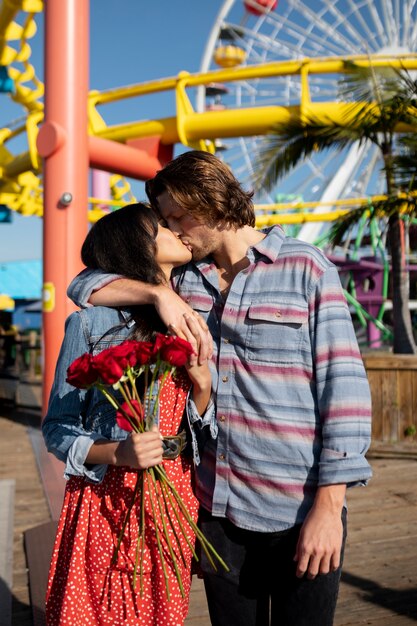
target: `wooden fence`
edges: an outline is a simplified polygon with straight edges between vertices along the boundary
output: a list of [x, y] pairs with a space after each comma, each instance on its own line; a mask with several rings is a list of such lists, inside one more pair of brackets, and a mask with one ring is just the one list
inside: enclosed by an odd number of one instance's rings
[[379, 441], [394, 442], [417, 439], [417, 355], [398, 355], [382, 352], [377, 352], [363, 355], [371, 390], [373, 409], [372, 436], [374, 440]]

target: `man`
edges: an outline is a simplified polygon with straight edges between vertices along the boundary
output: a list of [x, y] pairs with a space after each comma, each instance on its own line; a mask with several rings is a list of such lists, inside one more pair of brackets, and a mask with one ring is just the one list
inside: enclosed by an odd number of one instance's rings
[[[176, 158], [146, 184], [149, 200], [172, 231], [192, 250], [193, 261], [173, 277], [173, 284], [181, 299], [165, 288], [147, 286], [117, 277], [90, 273], [76, 279], [69, 294], [84, 305], [90, 297], [93, 304], [127, 305], [152, 302], [168, 326], [187, 334], [181, 316], [193, 314], [188, 305], [204, 318], [213, 337], [213, 388], [217, 403], [218, 440], [208, 442], [196, 471], [196, 490], [202, 506], [201, 526], [230, 567], [231, 572], [213, 571], [203, 558], [202, 564], [211, 620], [215, 626], [254, 626], [270, 624], [285, 626], [332, 626], [337, 597], [346, 528], [345, 487], [366, 482], [372, 474], [364, 455], [369, 446], [371, 411], [368, 383], [336, 269], [316, 247], [285, 236], [280, 227], [257, 231], [251, 195], [243, 190], [226, 165], [208, 152], [190, 151]], [[209, 351], [204, 327], [194, 334], [203, 359]]]

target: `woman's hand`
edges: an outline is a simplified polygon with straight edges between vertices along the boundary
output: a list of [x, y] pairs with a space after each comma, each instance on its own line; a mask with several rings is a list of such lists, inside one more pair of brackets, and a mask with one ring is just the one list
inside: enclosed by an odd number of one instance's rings
[[150, 432], [139, 433], [133, 432], [124, 440], [119, 442], [100, 440], [97, 441], [91, 446], [87, 456], [85, 462], [89, 464], [103, 464], [121, 466], [127, 466], [136, 469], [145, 469], [156, 465], [162, 462], [162, 454], [163, 450], [162, 441], [162, 436], [155, 425]]
[[162, 455], [163, 451], [162, 438], [156, 426], [151, 430], [143, 433], [132, 432], [125, 440], [120, 442], [115, 450], [115, 465], [120, 466], [128, 466], [135, 469], [145, 469], [156, 465], [162, 462]]

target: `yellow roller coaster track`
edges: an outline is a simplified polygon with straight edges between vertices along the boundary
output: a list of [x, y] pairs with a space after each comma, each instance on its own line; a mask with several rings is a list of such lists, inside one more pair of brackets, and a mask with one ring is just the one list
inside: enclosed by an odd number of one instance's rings
[[[163, 144], [181, 143], [187, 146], [214, 150], [214, 139], [263, 135], [278, 123], [283, 124], [294, 118], [332, 119], [344, 125], [353, 114], [352, 103], [336, 102], [313, 102], [310, 97], [308, 77], [315, 74], [344, 74], [345, 60], [349, 60], [362, 67], [391, 68], [417, 70], [417, 53], [404, 56], [357, 56], [294, 60], [192, 74], [183, 71], [177, 76], [104, 91], [90, 91], [88, 103], [89, 134], [123, 143], [131, 139], [159, 136]], [[34, 68], [29, 62], [31, 51], [28, 40], [36, 34], [35, 15], [44, 9], [41, 0], [4, 0], [0, 5], [0, 66], [6, 66], [14, 85], [13, 100], [24, 107], [26, 114], [21, 120], [0, 129], [0, 203], [21, 214], [42, 216], [41, 162], [36, 147], [38, 129], [43, 120], [43, 102], [44, 85], [36, 76]], [[299, 75], [301, 88], [300, 104], [288, 106], [268, 106], [195, 113], [186, 90], [206, 85], [289, 75]], [[175, 91], [176, 115], [161, 119], [129, 122], [108, 127], [97, 108], [111, 102], [156, 93], [164, 91]], [[372, 202], [376, 198], [357, 198], [328, 202], [329, 208], [339, 206], [339, 210], [316, 214], [308, 211], [324, 203], [279, 204], [257, 207], [257, 222], [259, 226], [278, 222], [284, 224], [332, 220], [351, 208]], [[95, 222], [102, 214], [101, 205], [118, 206], [134, 200], [129, 183], [116, 173], [111, 179], [112, 200], [90, 198], [89, 220]], [[6, 144], [20, 135], [26, 137], [28, 150], [14, 156]], [[417, 129], [400, 125], [396, 130], [404, 132]], [[23, 14], [22, 25], [14, 21], [19, 12]], [[282, 213], [286, 208], [291, 213]]]

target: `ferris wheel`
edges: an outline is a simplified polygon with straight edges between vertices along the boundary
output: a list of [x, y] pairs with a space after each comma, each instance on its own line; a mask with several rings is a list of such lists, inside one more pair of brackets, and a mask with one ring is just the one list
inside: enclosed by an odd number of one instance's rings
[[[392, 57], [411, 54], [417, 50], [417, 0], [225, 0], [221, 8], [207, 41], [200, 69], [206, 71], [220, 66], [249, 65], [309, 57], [345, 57], [359, 54]], [[378, 152], [372, 146], [361, 145], [339, 152], [318, 153], [298, 166], [269, 192], [260, 191], [254, 199], [260, 203], [284, 202], [288, 200], [326, 202], [343, 198], [363, 197], [384, 192]], [[197, 95], [197, 110], [201, 111], [215, 107], [246, 107], [274, 105], [287, 106], [300, 103], [301, 87], [300, 77], [294, 75], [244, 82], [231, 83], [226, 86], [213, 85]], [[250, 188], [257, 154], [262, 141], [262, 137], [247, 137], [218, 143], [219, 154], [231, 167], [244, 186]], [[338, 76], [327, 74], [309, 75], [310, 96], [313, 102], [334, 102], [339, 99]], [[305, 240], [316, 241], [323, 227], [319, 224], [306, 224], [298, 235]]]

